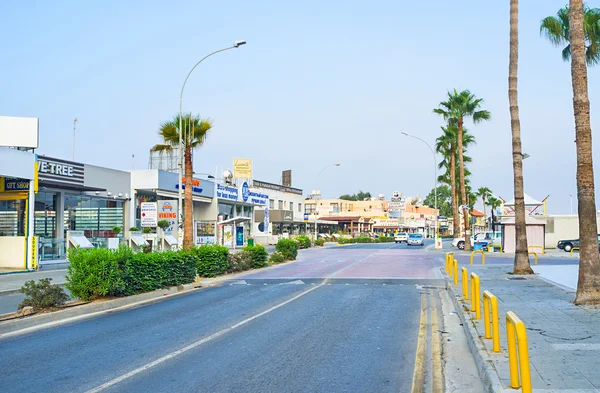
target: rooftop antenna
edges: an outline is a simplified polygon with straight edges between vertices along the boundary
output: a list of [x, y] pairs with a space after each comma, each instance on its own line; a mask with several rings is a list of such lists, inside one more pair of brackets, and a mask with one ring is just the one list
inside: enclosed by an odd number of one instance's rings
[[76, 117], [73, 122], [74, 126], [73, 127], [73, 138], [72, 155], [72, 159], [74, 162], [75, 158], [75, 148], [76, 130], [76, 125], [78, 121], [78, 118]]

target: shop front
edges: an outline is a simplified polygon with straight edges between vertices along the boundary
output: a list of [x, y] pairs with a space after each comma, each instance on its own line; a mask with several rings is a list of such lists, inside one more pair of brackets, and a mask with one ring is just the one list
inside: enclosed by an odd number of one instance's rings
[[35, 269], [37, 261], [37, 240], [34, 235], [33, 228], [34, 195], [37, 187], [36, 164], [36, 154], [0, 147], [0, 272]]
[[39, 184], [39, 190], [35, 197], [35, 217], [34, 221], [35, 235], [39, 237], [39, 245], [40, 263], [62, 262], [66, 259], [67, 245], [66, 240], [68, 231], [80, 232], [96, 247], [106, 248], [109, 238], [117, 237], [113, 230], [116, 226], [123, 230], [126, 225], [126, 211], [129, 197], [130, 181], [130, 173], [54, 158], [39, 156], [37, 165]]
[[252, 222], [253, 223], [255, 211], [254, 208], [258, 206], [267, 206], [269, 200], [269, 196], [259, 190], [250, 188], [248, 183], [244, 182], [241, 187], [219, 184], [216, 185], [217, 213], [216, 217], [217, 229], [214, 239], [217, 243], [225, 246], [234, 248], [243, 246], [254, 234]]

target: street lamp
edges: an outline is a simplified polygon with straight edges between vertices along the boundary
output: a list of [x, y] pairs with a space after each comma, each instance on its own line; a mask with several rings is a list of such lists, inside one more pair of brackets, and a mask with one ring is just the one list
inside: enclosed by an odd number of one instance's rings
[[432, 148], [426, 141], [417, 136], [411, 135], [406, 132], [400, 132], [404, 135], [418, 140], [424, 143], [430, 150], [432, 154], [434, 163], [434, 199], [435, 221], [435, 233], [434, 237], [435, 241], [435, 248], [438, 249], [438, 222], [437, 199], [437, 164], [434, 150]]
[[[315, 202], [315, 240], [317, 240], [318, 236], [318, 227], [316, 213], [317, 206], [317, 202]], [[327, 166], [320, 170], [318, 177], [327, 169], [333, 167], [339, 167], [340, 165], [340, 163], [336, 163]]]
[[183, 144], [182, 107], [183, 93], [187, 82], [191, 74], [199, 64], [209, 57], [218, 53], [233, 49], [246, 44], [246, 40], [239, 40], [234, 42], [233, 46], [225, 48], [212, 52], [204, 57], [194, 65], [187, 75], [182, 86], [180, 96], [180, 108], [179, 131], [179, 182], [178, 205], [178, 215], [180, 219], [181, 225], [183, 225], [183, 207], [182, 194], [183, 192], [182, 187], [183, 165]]

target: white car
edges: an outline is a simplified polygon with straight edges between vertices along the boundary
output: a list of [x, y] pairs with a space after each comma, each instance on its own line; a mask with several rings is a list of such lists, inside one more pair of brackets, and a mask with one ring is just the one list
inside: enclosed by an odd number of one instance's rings
[[408, 246], [414, 245], [423, 246], [424, 244], [424, 239], [422, 234], [411, 234], [408, 236], [407, 245]]
[[[502, 232], [493, 232], [489, 231], [487, 232], [482, 232], [477, 234], [473, 237], [471, 235], [471, 245], [473, 246], [474, 242], [485, 241], [489, 243], [500, 244], [502, 240]], [[454, 238], [452, 242], [452, 246], [457, 248], [460, 250], [464, 250], [465, 246], [465, 240], [464, 235], [459, 238]]]
[[394, 237], [395, 244], [396, 243], [398, 243], [407, 242], [408, 238], [408, 237], [407, 233], [397, 233]]

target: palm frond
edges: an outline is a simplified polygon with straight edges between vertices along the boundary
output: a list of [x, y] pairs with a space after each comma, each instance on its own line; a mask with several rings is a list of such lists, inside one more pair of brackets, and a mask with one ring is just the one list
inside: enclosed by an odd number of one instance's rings
[[559, 46], [563, 44], [568, 42], [568, 37], [564, 37], [564, 27], [560, 19], [554, 16], [550, 16], [542, 19], [540, 26], [540, 34], [545, 36], [554, 46]]

